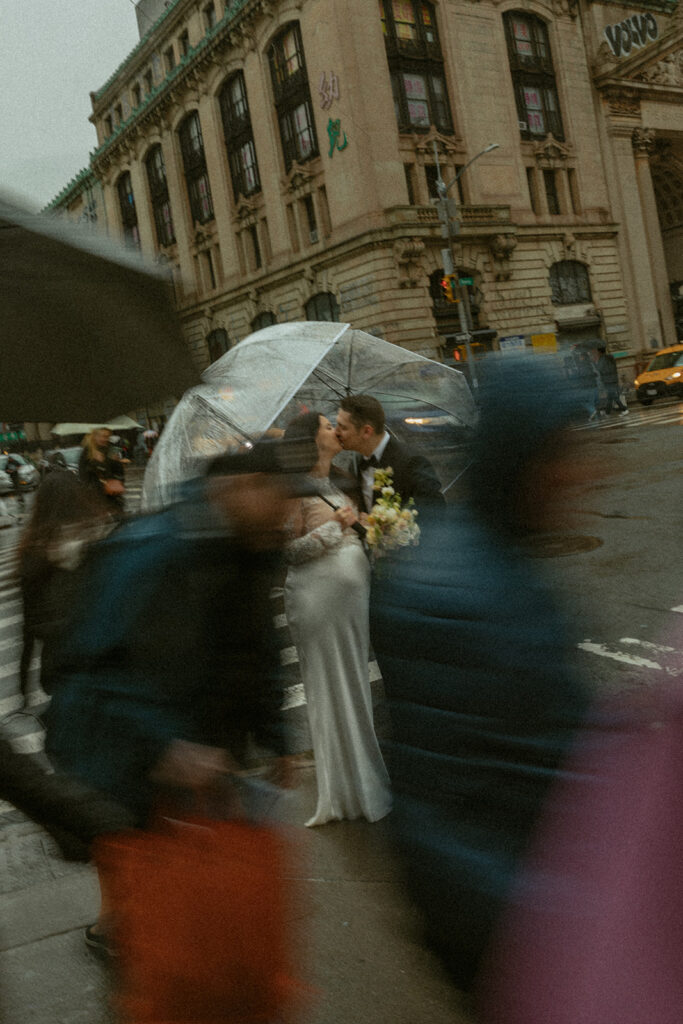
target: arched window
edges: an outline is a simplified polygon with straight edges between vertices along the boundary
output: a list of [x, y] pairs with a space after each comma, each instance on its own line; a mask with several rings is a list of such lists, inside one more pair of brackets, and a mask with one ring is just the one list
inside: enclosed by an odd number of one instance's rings
[[240, 194], [248, 196], [261, 190], [260, 181], [244, 78], [241, 71], [230, 77], [223, 87], [219, 95], [219, 102], [235, 201]]
[[433, 123], [441, 132], [452, 133], [453, 127], [444, 72], [444, 63], [438, 36], [434, 6], [422, 0], [379, 0], [380, 11], [391, 78], [395, 109], [399, 130], [403, 132], [426, 131]]
[[158, 242], [159, 246], [167, 246], [175, 243], [175, 237], [164, 161], [161, 146], [156, 144], [147, 156], [145, 163], [155, 224]]
[[582, 263], [575, 261], [562, 261], [554, 264], [550, 269], [549, 277], [553, 304], [557, 305], [574, 304], [592, 301], [590, 282], [587, 267]]
[[202, 224], [214, 218], [211, 192], [205, 157], [201, 127], [198, 113], [194, 110], [182, 123], [178, 131], [191, 211], [193, 220]]
[[206, 339], [209, 353], [210, 362], [212, 363], [219, 359], [230, 347], [227, 331], [222, 328], [216, 328], [208, 334]]
[[140, 249], [140, 239], [131, 176], [129, 172], [124, 172], [118, 180], [117, 187], [124, 241], [127, 246]]
[[314, 321], [338, 321], [340, 312], [339, 305], [334, 294], [327, 292], [323, 293], [319, 293], [308, 300], [305, 307], [306, 319]]
[[285, 167], [288, 172], [293, 162], [304, 162], [318, 155], [318, 147], [313, 117], [311, 100], [301, 35], [298, 23], [294, 22], [286, 26], [276, 37], [269, 50], [269, 58], [275, 102], [279, 123]]
[[563, 139], [564, 135], [550, 47], [547, 26], [540, 18], [523, 11], [513, 11], [503, 14], [506, 35], [510, 68], [512, 76], [521, 134], [523, 138], [539, 138], [551, 133], [558, 139]]
[[277, 322], [275, 315], [269, 311], [265, 311], [256, 316], [251, 323], [251, 331], [256, 332]]

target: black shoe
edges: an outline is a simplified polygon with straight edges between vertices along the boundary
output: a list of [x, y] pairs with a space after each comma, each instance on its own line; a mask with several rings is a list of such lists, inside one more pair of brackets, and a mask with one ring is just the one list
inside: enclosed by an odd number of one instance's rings
[[116, 956], [117, 953], [105, 934], [101, 932], [97, 932], [93, 930], [95, 926], [88, 926], [85, 930], [85, 943], [96, 954], [106, 960]]

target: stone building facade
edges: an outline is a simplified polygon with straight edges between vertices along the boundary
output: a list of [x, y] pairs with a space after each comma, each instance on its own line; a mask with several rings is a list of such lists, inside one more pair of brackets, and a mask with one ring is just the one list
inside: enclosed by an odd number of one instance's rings
[[[98, 143], [87, 169], [50, 205], [80, 217], [89, 195], [97, 195], [97, 222], [167, 268], [191, 348], [202, 369], [248, 333], [275, 321], [335, 318], [432, 357], [450, 356], [458, 342], [458, 311], [441, 294], [444, 241], [435, 202], [437, 166], [457, 203], [454, 261], [467, 293], [481, 346], [564, 345], [600, 335], [620, 358], [627, 375], [646, 349], [676, 340], [675, 302], [683, 285], [683, 210], [681, 18], [669, 1], [633, 5], [567, 0], [147, 0], [138, 6], [141, 42], [99, 90], [91, 94]], [[493, 141], [498, 147], [476, 158]]]

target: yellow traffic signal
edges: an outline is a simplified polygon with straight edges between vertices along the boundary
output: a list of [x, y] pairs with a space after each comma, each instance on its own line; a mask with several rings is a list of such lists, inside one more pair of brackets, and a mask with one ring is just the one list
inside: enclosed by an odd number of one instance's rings
[[458, 292], [458, 280], [456, 275], [445, 275], [440, 282], [442, 293], [445, 300], [450, 303], [456, 303], [459, 301]]

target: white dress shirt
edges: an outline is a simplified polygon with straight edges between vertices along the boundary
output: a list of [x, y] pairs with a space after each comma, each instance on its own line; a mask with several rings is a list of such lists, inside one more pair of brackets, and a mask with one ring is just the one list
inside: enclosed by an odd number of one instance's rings
[[[363, 497], [367, 512], [371, 509], [373, 504], [374, 476], [376, 467], [372, 466], [368, 466], [360, 472]], [[379, 443], [371, 454], [380, 462], [390, 438], [390, 434], [386, 430]]]

